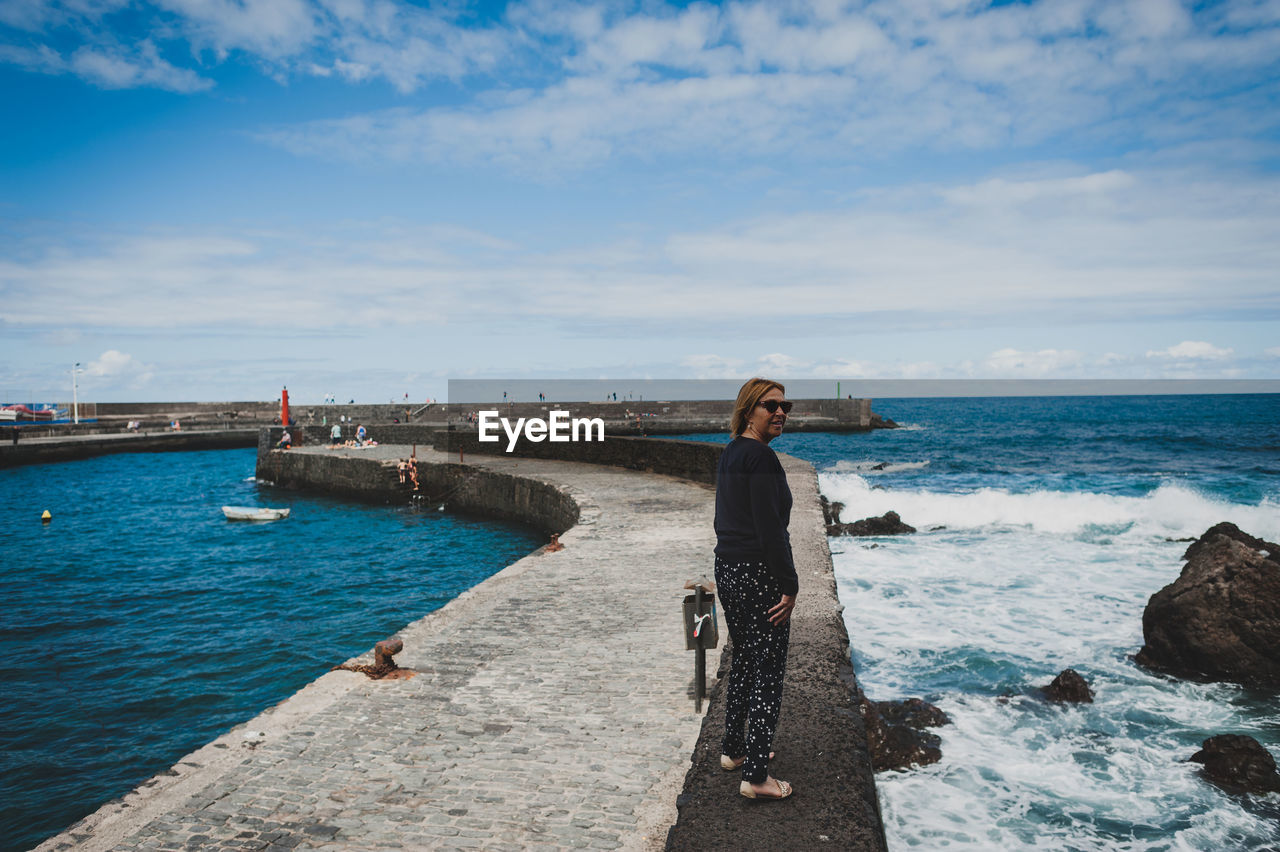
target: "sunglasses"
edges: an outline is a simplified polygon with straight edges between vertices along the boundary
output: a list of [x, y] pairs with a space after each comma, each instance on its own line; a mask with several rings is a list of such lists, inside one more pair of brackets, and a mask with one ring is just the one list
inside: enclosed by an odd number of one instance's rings
[[757, 405], [764, 407], [769, 414], [775, 414], [780, 407], [784, 414], [789, 414], [793, 407], [793, 401], [763, 400]]

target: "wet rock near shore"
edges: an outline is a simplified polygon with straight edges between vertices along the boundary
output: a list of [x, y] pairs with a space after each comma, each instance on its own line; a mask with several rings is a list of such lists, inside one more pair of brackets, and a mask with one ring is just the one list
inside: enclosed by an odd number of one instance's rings
[[920, 766], [936, 763], [941, 759], [940, 738], [926, 729], [949, 724], [951, 720], [937, 707], [917, 698], [898, 701], [871, 701], [863, 695], [860, 701], [860, 707], [866, 726], [873, 768], [876, 772]]
[[1094, 693], [1081, 675], [1073, 669], [1069, 668], [1063, 671], [1049, 684], [1041, 689], [1041, 693], [1047, 700], [1060, 703], [1093, 703]]
[[1226, 734], [1211, 737], [1203, 741], [1201, 749], [1191, 756], [1189, 760], [1203, 765], [1205, 778], [1230, 793], [1260, 794], [1280, 792], [1280, 776], [1275, 759], [1255, 738], [1245, 735]]
[[1216, 535], [1223, 535], [1246, 546], [1262, 555], [1271, 561], [1280, 565], [1280, 544], [1273, 543], [1253, 536], [1239, 529], [1236, 525], [1229, 522], [1223, 522], [1210, 527], [1199, 539], [1189, 539], [1193, 542], [1185, 552], [1183, 558], [1189, 560], [1195, 557], [1200, 551], [1202, 547]]
[[845, 507], [843, 503], [838, 501], [829, 501], [824, 495], [819, 497], [825, 525], [840, 524], [840, 514]]
[[1177, 580], [1152, 596], [1143, 614], [1144, 645], [1134, 659], [1143, 666], [1173, 675], [1198, 680], [1234, 682], [1262, 688], [1280, 688], [1280, 554], [1280, 547], [1249, 535], [1228, 523], [1213, 526], [1186, 550], [1187, 562]]
[[864, 519], [850, 523], [828, 523], [827, 528], [827, 536], [875, 536], [904, 534], [916, 532], [916, 528], [904, 523], [896, 512], [890, 511], [881, 516]]

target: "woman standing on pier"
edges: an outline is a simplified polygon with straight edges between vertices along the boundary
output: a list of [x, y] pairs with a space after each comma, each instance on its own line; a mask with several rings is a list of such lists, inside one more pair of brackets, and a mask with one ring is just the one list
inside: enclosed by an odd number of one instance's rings
[[798, 588], [788, 530], [792, 498], [782, 465], [768, 443], [782, 433], [792, 404], [784, 399], [784, 386], [774, 381], [755, 377], [741, 386], [731, 419], [732, 440], [722, 453], [717, 472], [715, 578], [733, 646], [726, 702], [726, 726], [720, 763], [725, 770], [742, 769], [741, 795], [751, 798], [780, 799], [791, 795], [791, 784], [768, 776], [770, 748], [778, 720], [789, 639], [790, 618]]

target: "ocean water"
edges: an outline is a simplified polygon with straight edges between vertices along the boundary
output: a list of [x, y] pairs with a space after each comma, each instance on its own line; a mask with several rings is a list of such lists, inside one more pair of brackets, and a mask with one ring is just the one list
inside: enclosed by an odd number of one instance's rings
[[[851, 435], [794, 433], [775, 440], [774, 448], [814, 462], [823, 494], [846, 504], [846, 522], [895, 510], [920, 532], [906, 536], [829, 540], [860, 684], [873, 700], [922, 697], [944, 709], [954, 723], [938, 729], [943, 757], [939, 764], [876, 777], [891, 850], [1259, 850], [1280, 848], [1280, 796], [1237, 799], [1204, 782], [1187, 759], [1209, 735], [1249, 733], [1280, 757], [1280, 695], [1227, 684], [1199, 684], [1153, 675], [1130, 659], [1143, 644], [1141, 617], [1148, 598], [1180, 575], [1185, 541], [1223, 520], [1257, 536], [1280, 542], [1280, 395], [1232, 396], [875, 400], [873, 410], [902, 424], [903, 429]], [[1097, 694], [1092, 705], [1048, 706], [1033, 694], [1067, 666], [1081, 672]]]
[[[180, 757], [288, 696], [335, 665], [355, 656], [543, 543], [542, 535], [527, 527], [404, 507], [365, 505], [277, 489], [254, 482], [254, 450], [115, 455], [75, 462], [0, 470], [0, 695], [0, 849], [26, 849], [175, 763]], [[228, 523], [219, 511], [222, 505], [289, 506], [291, 518], [268, 524]], [[53, 523], [42, 526], [39, 515], [48, 508]]]

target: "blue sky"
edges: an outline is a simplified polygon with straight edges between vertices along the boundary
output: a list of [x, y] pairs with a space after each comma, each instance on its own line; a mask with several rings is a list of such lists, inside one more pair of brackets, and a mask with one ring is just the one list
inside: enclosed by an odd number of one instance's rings
[[71, 364], [81, 361], [83, 399], [271, 399], [284, 384], [298, 400], [444, 397], [448, 378], [736, 378], [760, 372], [785, 378], [1278, 379], [1280, 367], [1280, 3], [1089, 0], [990, 4], [944, 0], [700, 3], [406, 3], [383, 0], [5, 0], [0, 10], [0, 396], [67, 399]]

